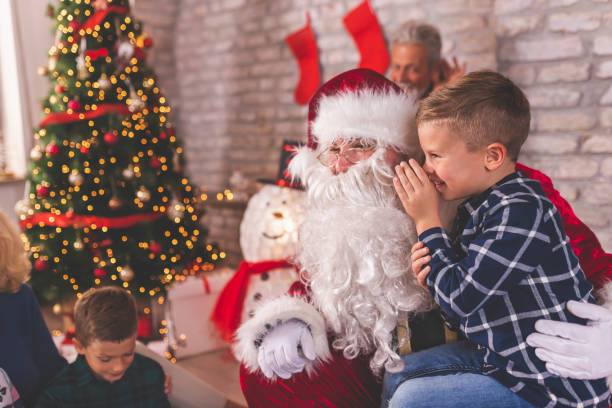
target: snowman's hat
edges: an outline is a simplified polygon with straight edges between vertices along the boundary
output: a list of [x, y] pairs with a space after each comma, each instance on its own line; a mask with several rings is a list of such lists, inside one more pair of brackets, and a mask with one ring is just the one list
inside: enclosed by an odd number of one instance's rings
[[295, 141], [284, 140], [281, 149], [281, 153], [278, 173], [276, 179], [259, 179], [256, 181], [266, 184], [274, 184], [283, 187], [287, 187], [302, 190], [304, 189], [298, 179], [292, 177], [288, 170], [288, 166], [296, 152], [297, 148], [301, 147], [303, 143]]

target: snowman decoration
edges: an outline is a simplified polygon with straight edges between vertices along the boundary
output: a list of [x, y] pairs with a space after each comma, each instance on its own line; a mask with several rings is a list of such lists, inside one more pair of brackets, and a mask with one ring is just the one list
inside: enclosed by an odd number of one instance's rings
[[[297, 229], [303, 218], [303, 208], [302, 204], [303, 192], [289, 187], [280, 187], [276, 185], [266, 185], [250, 199], [240, 226], [240, 244], [245, 260], [252, 263], [279, 260], [287, 261], [295, 255], [297, 240]], [[243, 310], [241, 321], [245, 321], [251, 316], [253, 311], [262, 300], [271, 298], [286, 293], [292, 283], [297, 280], [297, 273], [293, 266], [276, 268], [251, 276]]]
[[226, 340], [230, 340], [234, 332], [241, 323], [249, 319], [259, 304], [272, 298], [285, 294], [293, 283], [298, 280], [298, 273], [290, 261], [296, 252], [298, 228], [302, 221], [304, 209], [303, 204], [304, 193], [299, 185], [292, 182], [286, 169], [297, 143], [285, 142], [282, 149], [280, 170], [276, 180], [260, 180], [264, 185], [249, 201], [240, 225], [240, 245], [244, 259], [220, 294], [211, 318], [219, 329]]

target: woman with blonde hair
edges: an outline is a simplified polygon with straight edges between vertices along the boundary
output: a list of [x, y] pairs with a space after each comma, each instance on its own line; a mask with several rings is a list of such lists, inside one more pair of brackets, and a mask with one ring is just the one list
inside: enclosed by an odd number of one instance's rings
[[67, 364], [64, 358], [60, 356], [42, 316], [40, 309], [31, 288], [25, 283], [29, 277], [31, 265], [18, 231], [6, 215], [0, 212], [0, 351], [0, 368], [4, 369], [15, 386], [26, 406], [32, 405], [43, 386]]

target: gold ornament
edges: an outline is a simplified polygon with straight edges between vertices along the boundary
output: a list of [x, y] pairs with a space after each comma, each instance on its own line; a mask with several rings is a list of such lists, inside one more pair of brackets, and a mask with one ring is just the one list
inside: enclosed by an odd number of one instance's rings
[[110, 209], [115, 210], [119, 209], [123, 204], [121, 200], [116, 196], [112, 196], [108, 203]]
[[53, 305], [52, 310], [55, 315], [60, 315], [62, 311], [61, 304], [57, 303]]
[[137, 198], [141, 201], [143, 202], [147, 202], [150, 200], [151, 196], [150, 191], [143, 186], [141, 186], [139, 190], [136, 193]]
[[80, 251], [84, 249], [84, 245], [83, 241], [79, 238], [73, 243], [73, 246], [75, 250]]
[[55, 56], [51, 56], [48, 60], [48, 71], [54, 71], [56, 67], [57, 63], [57, 60]]
[[48, 75], [49, 71], [49, 69], [48, 68], [44, 66], [40, 66], [37, 71], [38, 75], [43, 76], [44, 76]]
[[126, 265], [125, 265], [119, 273], [119, 276], [122, 281], [127, 282], [131, 281], [132, 280], [134, 276], [134, 272], [130, 266]]
[[169, 205], [168, 211], [167, 213], [169, 217], [169, 218], [173, 220], [177, 218], [182, 219], [184, 215], [185, 210], [185, 206], [177, 200], [173, 199]]
[[28, 199], [23, 199], [21, 200], [20, 200], [16, 203], [14, 208], [15, 212], [19, 218], [24, 218], [31, 214], [32, 209], [32, 205]]

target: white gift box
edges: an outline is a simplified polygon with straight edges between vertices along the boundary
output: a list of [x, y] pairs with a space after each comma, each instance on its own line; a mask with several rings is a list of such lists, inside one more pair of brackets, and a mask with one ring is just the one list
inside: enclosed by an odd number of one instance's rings
[[228, 269], [223, 269], [207, 273], [204, 277], [189, 276], [184, 281], [173, 284], [168, 291], [168, 299], [165, 312], [169, 347], [173, 349], [173, 353], [177, 359], [225, 348], [229, 346], [221, 337], [214, 325], [210, 320], [210, 316], [215, 305], [216, 300], [220, 292], [232, 275], [232, 271]]

